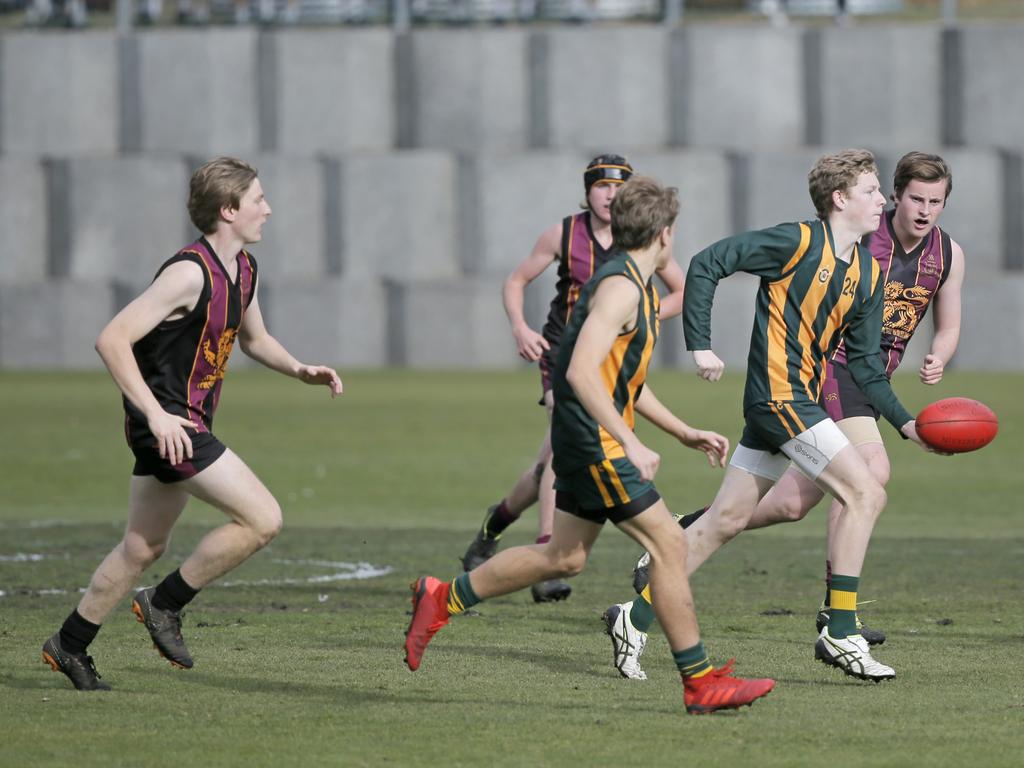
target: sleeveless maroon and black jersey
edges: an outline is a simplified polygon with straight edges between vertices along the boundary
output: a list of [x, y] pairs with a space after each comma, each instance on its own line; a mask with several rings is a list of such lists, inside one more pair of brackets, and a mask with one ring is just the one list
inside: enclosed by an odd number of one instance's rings
[[[182, 318], [162, 322], [134, 345], [133, 352], [143, 378], [160, 404], [167, 412], [190, 419], [197, 424], [198, 432], [210, 432], [228, 360], [244, 314], [253, 298], [257, 277], [257, 266], [253, 257], [244, 250], [236, 254], [237, 274], [233, 282], [205, 238], [200, 238], [165, 262], [157, 272], [157, 278], [169, 265], [188, 260], [199, 265], [203, 272], [204, 286], [195, 307]], [[149, 433], [145, 416], [125, 398], [126, 433], [131, 443]]]
[[[932, 300], [948, 276], [951, 264], [951, 243], [949, 235], [937, 226], [909, 253], [904, 250], [895, 234], [892, 223], [895, 210], [885, 212], [877, 230], [863, 239], [881, 269], [884, 281], [884, 296], [881, 335], [881, 356], [887, 375], [891, 376], [901, 362], [910, 339], [927, 312]], [[845, 347], [841, 345], [833, 358], [837, 363], [846, 364]]]
[[602, 247], [593, 234], [588, 210], [563, 219], [562, 227], [561, 250], [555, 296], [551, 303], [547, 320], [542, 330], [542, 334], [552, 347], [551, 358], [557, 357], [556, 351], [574, 305], [578, 299], [582, 288], [590, 279], [596, 270], [602, 266], [611, 258], [613, 251]]

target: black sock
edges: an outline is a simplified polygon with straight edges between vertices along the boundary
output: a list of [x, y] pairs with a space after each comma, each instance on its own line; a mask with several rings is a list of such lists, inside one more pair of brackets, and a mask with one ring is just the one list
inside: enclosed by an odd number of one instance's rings
[[174, 612], [180, 612], [200, 591], [188, 585], [181, 576], [180, 570], [176, 570], [170, 574], [157, 586], [152, 599], [153, 606], [161, 610], [168, 610]]
[[83, 654], [89, 645], [95, 638], [101, 626], [88, 621], [75, 610], [66, 619], [59, 632], [60, 644], [65, 651], [72, 654]]
[[495, 539], [499, 538], [506, 528], [518, 519], [520, 515], [509, 512], [506, 501], [503, 499], [486, 517], [482, 527], [485, 539]]
[[689, 527], [709, 509], [707, 506], [699, 510], [689, 514], [684, 515], [680, 518], [679, 523], [682, 528], [685, 529]]

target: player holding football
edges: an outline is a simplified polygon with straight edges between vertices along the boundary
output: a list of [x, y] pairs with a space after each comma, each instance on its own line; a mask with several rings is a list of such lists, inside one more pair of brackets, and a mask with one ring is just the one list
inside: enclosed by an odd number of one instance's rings
[[895, 677], [895, 670], [875, 660], [856, 625], [856, 601], [860, 575], [872, 529], [886, 502], [886, 493], [863, 458], [819, 403], [828, 363], [841, 342], [845, 345], [847, 369], [870, 403], [906, 437], [926, 448], [916, 433], [913, 417], [895, 398], [879, 350], [885, 281], [879, 264], [859, 241], [880, 226], [884, 205], [873, 155], [860, 149], [821, 157], [809, 174], [809, 190], [819, 221], [788, 224], [727, 238], [695, 255], [688, 271], [684, 311], [684, 334], [701, 378], [718, 381], [725, 366], [710, 348], [711, 307], [718, 281], [739, 270], [760, 276], [744, 395], [744, 431], [713, 505], [688, 528], [688, 573], [748, 525], [763, 497], [788, 472], [790, 462], [814, 485], [845, 503], [833, 533], [829, 619], [815, 643], [815, 657], [855, 677], [877, 681]]
[[565, 330], [551, 382], [555, 396], [551, 430], [556, 494], [556, 510], [552, 537], [547, 543], [510, 548], [447, 583], [425, 576], [413, 582], [413, 615], [406, 633], [406, 664], [417, 671], [430, 639], [455, 615], [487, 598], [507, 594], [543, 580], [580, 574], [606, 519], [653, 552], [651, 579], [659, 600], [655, 609], [681, 674], [686, 711], [696, 713], [743, 706], [768, 693], [775, 683], [770, 680], [747, 680], [731, 676], [731, 663], [717, 670], [711, 665], [701, 640], [685, 570], [686, 540], [652, 483], [661, 457], [642, 444], [632, 429], [636, 412], [689, 447], [705, 452], [713, 466], [724, 464], [729, 441], [719, 434], [692, 429], [664, 407], [644, 383], [659, 328], [659, 300], [651, 276], [670, 261], [678, 206], [676, 191], [642, 176], [624, 184], [611, 205], [613, 234], [618, 251], [584, 287]]
[[[631, 177], [633, 169], [624, 156], [605, 154], [592, 159], [583, 173], [586, 202], [582, 212], [564, 218], [541, 234], [530, 255], [507, 277], [503, 287], [503, 301], [519, 354], [524, 359], [539, 364], [542, 388], [541, 404], [545, 406], [550, 420], [553, 404], [551, 378], [565, 326], [583, 286], [613, 254], [610, 206], [621, 184]], [[463, 569], [470, 571], [495, 554], [501, 534], [532, 504], [539, 501], [538, 544], [550, 540], [555, 503], [551, 462], [550, 430], [548, 428], [534, 464], [521, 475], [509, 493], [499, 502], [488, 509], [480, 529], [462, 557]], [[557, 261], [558, 280], [546, 322], [540, 334], [529, 327], [524, 316], [524, 289]], [[681, 313], [684, 276], [681, 268], [673, 258], [656, 272], [669, 291], [661, 306], [660, 319], [673, 317]], [[531, 592], [536, 603], [566, 599], [571, 593], [571, 586], [560, 578], [532, 585]]]
[[190, 669], [194, 664], [181, 635], [181, 610], [201, 589], [268, 544], [280, 530], [283, 518], [277, 501], [247, 465], [212, 434], [212, 422], [228, 360], [236, 338], [246, 354], [266, 366], [310, 384], [326, 384], [333, 397], [343, 392], [340, 377], [331, 367], [301, 364], [266, 330], [259, 306], [256, 261], [243, 247], [261, 240], [262, 228], [271, 213], [255, 169], [240, 160], [222, 157], [204, 164], [190, 177], [189, 216], [203, 236], [163, 264], [149, 287], [108, 323], [95, 346], [124, 397], [126, 437], [136, 460], [131, 480], [128, 522], [123, 538], [96, 570], [77, 608], [43, 647], [44, 662], [67, 676], [78, 690], [107, 690], [87, 650], [108, 614], [135, 585], [144, 570], [165, 551], [173, 527], [191, 495], [223, 511], [232, 520], [207, 534], [184, 562], [157, 585], [137, 592], [131, 609], [148, 630], [157, 650], [175, 666]]
[[[937, 225], [953, 186], [950, 166], [938, 155], [910, 151], [900, 159], [894, 172], [892, 197], [896, 206], [884, 214], [877, 230], [862, 240], [880, 266], [885, 279], [880, 359], [890, 377], [902, 360], [909, 341], [934, 302], [934, 336], [918, 375], [925, 385], [938, 384], [958, 345], [961, 313], [961, 292], [965, 270], [964, 250]], [[884, 487], [890, 478], [890, 462], [876, 422], [881, 415], [854, 381], [847, 366], [845, 346], [841, 344], [828, 364], [819, 402], [863, 458], [877, 481]], [[606, 627], [613, 640], [615, 665], [623, 676], [634, 679], [646, 679], [639, 662], [653, 616], [646, 587], [646, 554], [637, 568], [635, 585], [642, 598], [609, 608], [605, 615]], [[824, 492], [792, 466], [759, 503], [746, 528], [750, 529], [802, 519], [822, 499]], [[819, 634], [830, 618], [834, 535], [842, 510], [842, 504], [834, 499], [828, 513], [826, 576], [826, 594], [815, 620]], [[857, 618], [857, 627], [870, 646], [885, 642], [885, 633], [862, 625]], [[680, 518], [685, 529], [701, 516], [704, 510]]]

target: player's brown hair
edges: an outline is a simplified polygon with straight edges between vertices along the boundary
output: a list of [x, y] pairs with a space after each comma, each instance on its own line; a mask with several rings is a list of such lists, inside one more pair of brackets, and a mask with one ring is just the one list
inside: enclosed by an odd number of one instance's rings
[[244, 161], [229, 157], [218, 157], [200, 166], [192, 175], [190, 182], [188, 205], [188, 213], [193, 224], [204, 234], [210, 234], [214, 232], [220, 219], [220, 210], [224, 207], [238, 208], [242, 197], [259, 174], [254, 167]]
[[947, 201], [952, 189], [952, 173], [947, 163], [939, 155], [913, 151], [904, 155], [898, 162], [893, 178], [893, 189], [894, 199], [899, 198], [906, 187], [910, 182], [916, 180], [930, 183], [945, 180], [946, 184], [946, 192], [945, 197]]
[[879, 174], [874, 156], [870, 151], [861, 149], [847, 149], [834, 154], [825, 155], [818, 159], [808, 175], [809, 193], [819, 218], [826, 219], [833, 209], [832, 195], [835, 190], [847, 191], [855, 186], [860, 175], [867, 173]]
[[635, 176], [622, 185], [611, 204], [611, 226], [613, 239], [617, 247], [627, 250], [639, 250], [647, 247], [656, 239], [664, 228], [672, 226], [678, 215], [679, 209], [678, 190], [674, 187], [665, 187], [651, 177]]

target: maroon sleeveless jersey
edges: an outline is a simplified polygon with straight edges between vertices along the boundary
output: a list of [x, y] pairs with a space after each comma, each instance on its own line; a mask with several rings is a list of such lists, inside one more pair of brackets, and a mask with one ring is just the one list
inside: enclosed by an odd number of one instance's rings
[[552, 362], [557, 358], [557, 347], [581, 290], [597, 269], [611, 258], [612, 250], [603, 248], [594, 236], [591, 227], [589, 211], [583, 211], [563, 219], [560, 257], [556, 287], [556, 294], [551, 303], [547, 320], [542, 330], [542, 334], [552, 347], [550, 354]]
[[[880, 350], [883, 364], [889, 377], [900, 364], [910, 339], [927, 312], [931, 301], [948, 276], [951, 263], [951, 244], [949, 235], [937, 226], [909, 253], [904, 250], [894, 232], [892, 222], [895, 210], [884, 212], [878, 230], [864, 237], [864, 243], [880, 266], [884, 281], [884, 298]], [[841, 344], [832, 360], [846, 365], [845, 347]]]
[[[163, 321], [134, 345], [133, 352], [143, 378], [162, 407], [168, 412], [192, 420], [200, 433], [210, 431], [229, 357], [246, 309], [252, 301], [257, 280], [257, 265], [252, 256], [243, 250], [236, 255], [237, 273], [233, 282], [205, 238], [200, 238], [165, 262], [156, 273], [158, 277], [169, 265], [188, 260], [199, 265], [203, 272], [204, 286], [195, 307], [182, 318]], [[125, 397], [126, 433], [130, 442], [146, 439], [150, 434], [145, 416]]]

